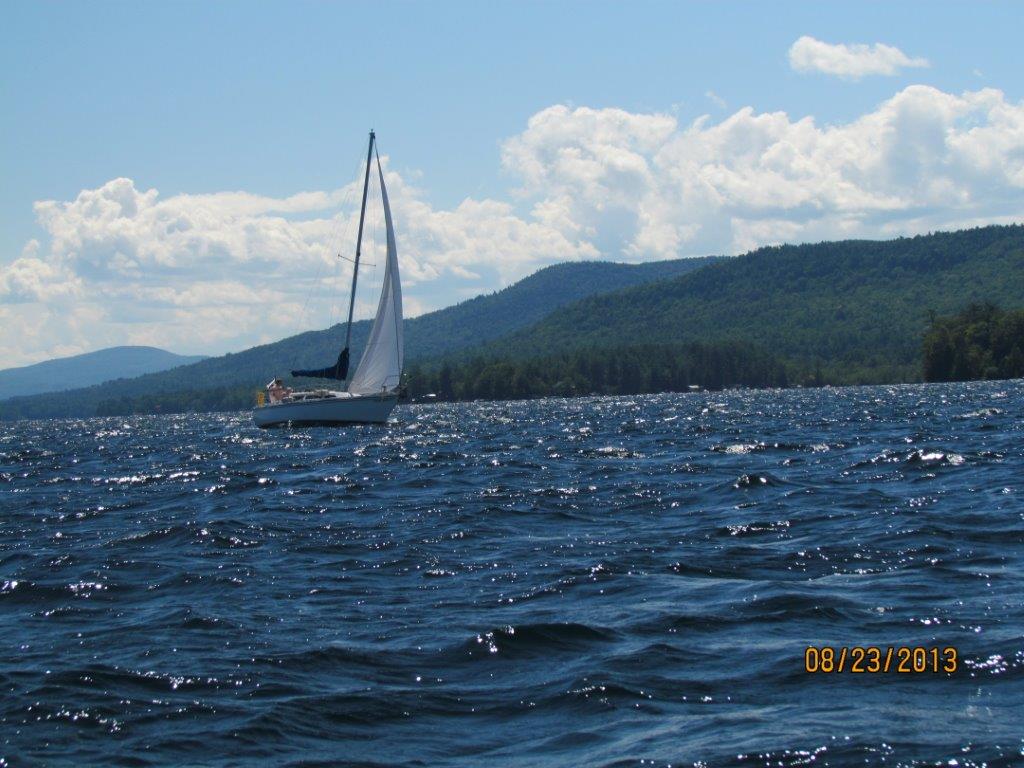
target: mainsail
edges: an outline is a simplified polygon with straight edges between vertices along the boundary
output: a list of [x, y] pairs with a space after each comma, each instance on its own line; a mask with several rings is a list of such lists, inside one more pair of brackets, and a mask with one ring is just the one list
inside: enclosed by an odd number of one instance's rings
[[345, 344], [335, 364], [321, 369], [293, 370], [292, 377], [330, 378], [343, 381], [348, 377], [350, 345], [368, 190], [372, 159], [376, 156], [387, 232], [387, 255], [384, 282], [375, 320], [367, 343], [355, 373], [348, 382], [348, 392], [352, 394], [374, 394], [395, 390], [399, 387], [403, 361], [403, 347], [401, 293], [395, 239], [388, 197], [379, 156], [375, 148], [375, 134], [371, 130], [366, 162], [348, 317]]
[[397, 389], [400, 383], [403, 361], [402, 300], [395, 237], [388, 197], [380, 161], [378, 154], [377, 161], [386, 227], [387, 253], [383, 286], [374, 323], [358, 366], [348, 385], [348, 391], [353, 394], [374, 394]]

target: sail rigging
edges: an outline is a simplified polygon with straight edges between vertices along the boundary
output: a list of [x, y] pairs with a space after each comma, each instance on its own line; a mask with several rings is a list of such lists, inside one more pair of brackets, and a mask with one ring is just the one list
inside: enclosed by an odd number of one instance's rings
[[369, 185], [371, 163], [374, 155], [375, 133], [371, 129], [366, 160], [354, 265], [349, 305], [345, 344], [335, 364], [324, 368], [318, 369], [295, 370], [291, 371], [292, 377], [325, 378], [343, 381], [347, 380], [350, 358], [350, 347], [356, 291]]
[[349, 383], [348, 391], [353, 394], [370, 394], [393, 390], [399, 387], [404, 360], [404, 352], [402, 322], [402, 299], [395, 236], [388, 196], [379, 155], [376, 156], [385, 219], [387, 256], [382, 290], [373, 326], [356, 371]]
[[366, 164], [348, 315], [345, 344], [335, 364], [321, 369], [292, 370], [292, 377], [326, 378], [344, 381], [348, 378], [353, 317], [365, 219], [371, 163], [376, 159], [385, 218], [387, 238], [387, 255], [383, 286], [373, 326], [356, 371], [348, 382], [347, 391], [352, 394], [368, 394], [394, 390], [399, 386], [403, 362], [402, 305], [395, 238], [389, 202], [380, 159], [375, 147], [375, 134], [371, 130]]

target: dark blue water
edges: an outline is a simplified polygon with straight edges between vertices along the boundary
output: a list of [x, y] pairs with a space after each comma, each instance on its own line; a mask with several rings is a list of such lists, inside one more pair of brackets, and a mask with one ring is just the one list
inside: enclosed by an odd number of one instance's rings
[[[19, 423], [0, 426], [0, 753], [10, 765], [158, 764], [565, 765], [1020, 765], [1024, 759], [1024, 382], [987, 384], [748, 392], [401, 407], [388, 427], [259, 432], [244, 414]], [[810, 675], [803, 671], [804, 648], [823, 645], [956, 646], [963, 664], [954, 675]]]

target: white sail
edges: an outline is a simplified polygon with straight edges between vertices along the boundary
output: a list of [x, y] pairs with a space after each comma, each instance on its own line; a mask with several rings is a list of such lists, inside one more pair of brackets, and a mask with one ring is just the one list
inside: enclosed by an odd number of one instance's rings
[[384, 391], [390, 392], [399, 386], [404, 356], [402, 322], [402, 303], [395, 237], [388, 197], [379, 158], [377, 162], [385, 216], [387, 243], [387, 253], [382, 292], [372, 330], [356, 371], [349, 381], [348, 391], [353, 394], [378, 394]]

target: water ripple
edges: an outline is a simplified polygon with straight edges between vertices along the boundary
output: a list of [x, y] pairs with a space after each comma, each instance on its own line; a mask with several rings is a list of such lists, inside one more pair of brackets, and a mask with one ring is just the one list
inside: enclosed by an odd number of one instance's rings
[[[389, 426], [260, 432], [243, 413], [0, 424], [0, 765], [161, 764], [430, 765], [903, 765], [1017, 765], [1023, 758], [1019, 712], [1024, 708], [1024, 427], [1024, 383], [736, 392], [401, 407]], [[955, 676], [814, 676], [802, 672], [806, 645], [955, 645], [964, 665]]]

